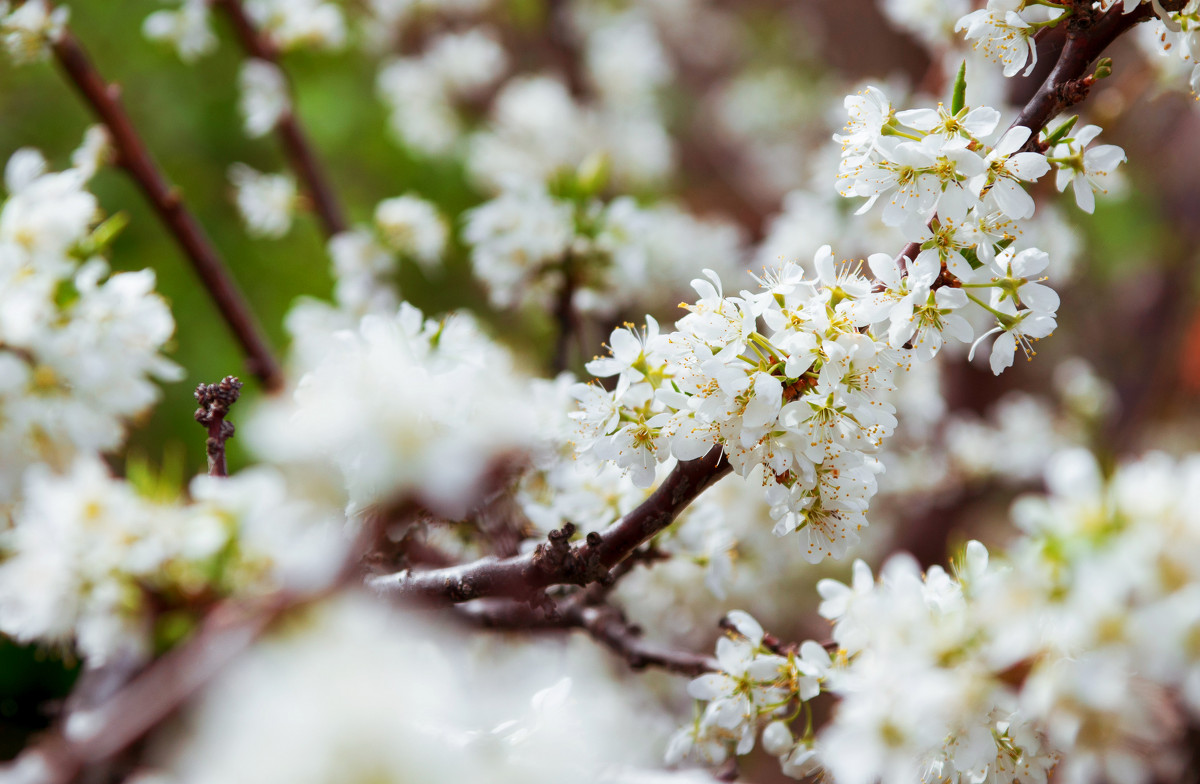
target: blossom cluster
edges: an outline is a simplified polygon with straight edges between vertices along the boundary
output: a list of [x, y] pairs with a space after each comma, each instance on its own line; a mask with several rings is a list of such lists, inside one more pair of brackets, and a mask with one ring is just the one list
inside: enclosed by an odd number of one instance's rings
[[344, 780], [400, 781], [427, 784], [451, 780], [496, 782], [500, 784], [552, 784], [566, 780], [591, 784], [712, 784], [713, 778], [699, 771], [667, 772], [657, 765], [655, 746], [670, 727], [661, 707], [631, 695], [586, 646], [530, 643], [517, 655], [495, 639], [462, 636], [415, 613], [400, 614], [351, 593], [319, 604], [233, 664], [186, 714], [192, 733], [178, 733], [155, 743], [153, 768], [137, 780], [201, 784], [271, 780], [315, 784]]
[[[245, 0], [245, 13], [270, 44], [283, 51], [301, 48], [338, 49], [344, 46], [347, 37], [346, 24], [342, 9], [335, 3], [322, 0]], [[192, 62], [216, 49], [218, 40], [212, 29], [210, 3], [205, 0], [163, 0], [175, 7], [152, 12], [143, 22], [143, 33], [147, 38], [169, 44], [185, 62]]]
[[742, 253], [742, 232], [725, 221], [699, 219], [667, 202], [644, 207], [628, 196], [605, 202], [591, 195], [602, 172], [587, 166], [570, 181], [569, 187], [553, 189], [539, 184], [513, 187], [467, 213], [462, 235], [469, 247], [473, 273], [486, 285], [491, 302], [498, 307], [513, 307], [531, 302], [550, 307], [567, 289], [576, 312], [610, 314], [657, 302], [668, 292], [681, 292], [700, 269], [708, 267], [727, 275], [738, 268]]
[[[866, 262], [875, 280], [864, 277], [861, 263], [839, 266], [829, 246], [818, 249], [811, 278], [793, 261], [766, 275], [758, 292], [727, 298], [715, 273], [693, 284], [701, 298], [670, 334], [661, 334], [652, 319], [641, 335], [626, 327], [612, 332], [609, 357], [588, 363], [588, 371], [599, 377], [617, 377], [615, 389], [580, 386], [579, 449], [631, 471], [638, 485], [653, 481], [655, 465], [669, 458], [692, 460], [719, 443], [736, 472], [744, 476], [756, 464], [767, 467], [767, 491], [779, 535], [799, 529], [809, 561], [841, 556], [867, 522], [864, 514], [876, 489], [876, 452], [897, 424], [889, 395], [896, 369], [933, 358], [948, 338], [978, 344], [998, 332], [989, 359], [995, 374], [1011, 365], [1018, 345], [1031, 357], [1034, 341], [1054, 331], [1059, 296], [1037, 276], [1050, 264], [1047, 252], [1016, 246], [1017, 221], [1033, 216], [1035, 203], [1024, 187], [1058, 165], [1060, 188], [1073, 181], [1081, 206], [1124, 153], [1112, 146], [1084, 149], [1095, 133], [1088, 127], [1072, 135], [1073, 120], [1047, 134], [1055, 153], [1020, 152], [1032, 132], [1015, 125], [991, 145], [1002, 115], [991, 107], [894, 111], [882, 91], [872, 88], [845, 101], [850, 118], [844, 133], [840, 185], [843, 195], [868, 197], [860, 212], [883, 200], [883, 220], [920, 246], [912, 258], [873, 254]], [[965, 314], [973, 308], [991, 315], [996, 326], [978, 336]]]
[[[433, 510], [453, 517], [464, 514], [479, 498], [471, 494], [486, 487], [488, 472], [539, 443], [537, 421], [527, 395], [523, 377], [508, 351], [490, 340], [466, 314], [430, 320], [406, 302], [398, 310], [368, 314], [360, 319], [312, 301], [294, 312], [291, 324], [295, 332], [294, 361], [297, 382], [289, 396], [271, 400], [246, 420], [246, 434], [261, 458], [310, 476], [313, 484], [331, 486], [355, 514], [375, 505], [417, 499]], [[487, 388], [488, 395], [469, 395], [464, 390]]]
[[[820, 694], [822, 683], [829, 677], [833, 663], [826, 649], [810, 639], [794, 650], [779, 652], [764, 645], [765, 632], [760, 624], [744, 611], [733, 611], [727, 618], [732, 632], [718, 640], [716, 651], [720, 671], [700, 676], [689, 683], [688, 695], [707, 704], [690, 725], [679, 730], [672, 738], [666, 753], [668, 764], [676, 764], [686, 759], [714, 766], [723, 763], [730, 753], [745, 755], [751, 751], [761, 729], [763, 749], [779, 759], [784, 773], [797, 779], [815, 772], [811, 707], [807, 703]], [[788, 725], [802, 713], [808, 718], [804, 736], [795, 740]]]
[[759, 729], [765, 746], [784, 731], [762, 726], [784, 712], [767, 710], [827, 692], [838, 699], [831, 719], [817, 735], [800, 744], [809, 766], [799, 771], [783, 759], [785, 772], [798, 777], [822, 767], [839, 784], [922, 782], [1047, 782], [1051, 773], [1061, 781], [1148, 781], [1177, 774], [1183, 762], [1174, 749], [1185, 718], [1200, 714], [1200, 664], [1193, 644], [1200, 626], [1195, 600], [1200, 581], [1193, 558], [1200, 539], [1194, 494], [1200, 465], [1195, 456], [1179, 461], [1158, 453], [1122, 467], [1105, 480], [1090, 453], [1075, 450], [1059, 453], [1046, 470], [1049, 495], [1022, 498], [1012, 512], [1022, 534], [1000, 559], [975, 540], [968, 543], [952, 574], [936, 566], [924, 572], [905, 554], [889, 559], [876, 583], [864, 562], [855, 562], [852, 582], [820, 581], [821, 614], [834, 622], [832, 665], [814, 669], [815, 684], [784, 687], [783, 662], [761, 648], [762, 632], [751, 620], [736, 623], [746, 637], [735, 654], [728, 640], [717, 647], [722, 673], [694, 681], [691, 694], [708, 703], [698, 724], [681, 730], [669, 754], [717, 764], [728, 753], [747, 754]]
[[[1010, 77], [1022, 72], [1029, 76], [1037, 62], [1037, 49], [1033, 37], [1042, 29], [1055, 26], [1068, 19], [1075, 12], [1072, 8], [1023, 0], [989, 0], [984, 8], [967, 13], [957, 21], [956, 26], [986, 57], [1003, 65], [1004, 75]], [[1190, 0], [1177, 11], [1169, 11], [1157, 0], [1095, 0], [1096, 10], [1106, 12], [1120, 5], [1120, 13], [1129, 14], [1143, 5], [1151, 5], [1154, 11], [1153, 34], [1161, 43], [1163, 53], [1173, 50], [1191, 67], [1191, 85], [1194, 93], [1200, 93], [1200, 21], [1200, 3]]]
[[19, 641], [73, 647], [91, 668], [129, 656], [141, 661], [185, 633], [190, 611], [197, 614], [223, 596], [266, 593], [284, 588], [311, 590], [327, 582], [340, 566], [340, 553], [346, 549], [338, 511], [302, 501], [277, 471], [267, 468], [248, 469], [231, 478], [199, 476], [190, 483], [190, 503], [176, 499], [169, 477], [137, 483], [114, 479], [102, 461], [95, 456], [79, 456], [60, 474], [41, 464], [27, 472], [22, 500], [2, 541], [6, 558], [0, 566], [0, 630]]
[[359, 226], [332, 237], [327, 247], [332, 262], [334, 281], [334, 300], [343, 311], [361, 316], [370, 313], [394, 313], [403, 298], [395, 280], [401, 260], [414, 263], [427, 272], [441, 265], [449, 237], [449, 226], [435, 204], [410, 193], [383, 200], [376, 207], [372, 224]]
[[477, 96], [502, 76], [507, 66], [507, 54], [492, 32], [483, 26], [459, 33], [446, 33], [431, 41], [421, 55], [396, 58], [384, 63], [377, 77], [377, 90], [384, 103], [389, 107], [391, 128], [399, 140], [406, 146], [425, 155], [447, 155], [464, 133], [457, 106]]
[[[652, 318], [642, 333], [619, 327], [610, 337], [611, 356], [588, 362], [588, 371], [599, 377], [618, 377], [613, 392], [594, 384], [576, 387], [582, 410], [576, 413], [579, 450], [629, 470], [636, 484], [648, 487], [658, 461], [695, 459], [720, 442], [735, 471], [743, 476], [760, 463], [767, 468], [767, 490], [779, 535], [801, 529], [808, 561], [841, 556], [866, 523], [863, 513], [875, 488], [875, 452], [896, 424], [887, 396], [895, 369], [907, 361], [905, 351], [877, 340], [862, 329], [879, 319], [880, 309], [870, 293], [871, 284], [853, 268], [837, 266], [831, 251], [824, 247], [816, 261], [820, 278], [807, 281], [799, 267], [791, 263], [762, 281], [762, 292], [725, 297], [715, 273], [693, 283], [701, 297], [671, 333], [662, 333]], [[768, 328], [759, 332], [760, 318]]]
[[934, 306], [944, 317], [922, 317], [923, 327], [935, 320], [943, 322], [938, 335], [918, 327], [912, 343], [919, 351], [936, 352], [943, 330], [967, 342], [976, 337], [958, 312], [970, 301], [995, 317], [995, 326], [975, 341], [999, 332], [989, 359], [995, 374], [1011, 364], [1018, 345], [1031, 357], [1033, 342], [1052, 333], [1060, 297], [1037, 277], [1049, 264], [1049, 255], [1038, 248], [1020, 248], [1020, 222], [1034, 215], [1036, 203], [1025, 188], [1057, 166], [1056, 182], [1060, 190], [1072, 183], [1079, 206], [1090, 212], [1094, 207], [1093, 191], [1103, 189], [1115, 166], [1125, 159], [1122, 149], [1111, 145], [1087, 147], [1101, 129], [1090, 125], [1072, 134], [1073, 119], [1046, 133], [1044, 146], [1053, 148], [1049, 155], [1026, 150], [1033, 132], [1016, 124], [994, 140], [1002, 114], [987, 106], [895, 111], [881, 90], [869, 87], [862, 94], [845, 99], [849, 118], [845, 133], [836, 137], [843, 145], [838, 189], [847, 197], [867, 197], [860, 214], [881, 201], [883, 223], [900, 229], [907, 240], [920, 245], [920, 252], [907, 261], [907, 278], [889, 270], [880, 278], [897, 303], [891, 329], [906, 332], [914, 326], [913, 314]]
[[76, 454], [111, 450], [123, 443], [127, 421], [148, 409], [160, 394], [154, 380], [176, 380], [181, 370], [160, 354], [174, 332], [174, 322], [166, 303], [154, 292], [155, 278], [152, 270], [111, 274], [102, 254], [120, 226], [118, 218], [102, 223], [99, 203], [85, 186], [107, 154], [106, 133], [96, 127], [73, 157], [74, 167], [61, 172], [49, 172], [43, 155], [32, 149], [17, 150], [4, 169], [7, 197], [0, 206], [0, 513], [15, 500], [24, 470], [37, 462], [65, 468]]
[[28, 0], [14, 8], [8, 0], [0, 0], [0, 39], [9, 55], [17, 63], [27, 63], [40, 60], [48, 56], [49, 46], [63, 34], [70, 15], [67, 7], [52, 8], [46, 0]]

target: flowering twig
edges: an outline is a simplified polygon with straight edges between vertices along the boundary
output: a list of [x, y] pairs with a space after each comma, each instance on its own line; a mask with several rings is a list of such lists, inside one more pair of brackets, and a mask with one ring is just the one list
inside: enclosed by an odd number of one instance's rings
[[487, 558], [460, 566], [424, 571], [406, 571], [368, 578], [368, 584], [380, 593], [444, 603], [459, 603], [487, 597], [505, 597], [524, 601], [546, 586], [565, 584], [583, 585], [594, 582], [628, 557], [640, 546], [667, 527], [695, 498], [731, 470], [720, 445], [713, 447], [704, 457], [680, 463], [646, 501], [603, 532], [590, 534], [583, 545], [572, 547], [566, 542], [566, 535], [559, 533], [534, 553], [506, 559]]
[[[1152, 5], [1144, 4], [1129, 13], [1123, 13], [1121, 6], [1115, 6], [1097, 19], [1089, 15], [1079, 20], [1067, 21], [1067, 33], [1061, 40], [1061, 47], [1049, 53], [1056, 58], [1054, 67], [1009, 127], [1028, 127], [1032, 132], [1021, 151], [1031, 151], [1037, 149], [1040, 131], [1059, 113], [1085, 99], [1094, 81], [1093, 76], [1085, 74], [1088, 68], [1117, 38], [1138, 24], [1155, 17]], [[895, 259], [903, 265], [905, 258], [914, 260], [921, 249], [920, 243], [910, 242]]]
[[106, 127], [117, 154], [117, 164], [129, 173], [184, 252], [246, 355], [248, 368], [270, 391], [279, 390], [283, 385], [282, 372], [252, 312], [221, 259], [195, 218], [184, 205], [178, 190], [170, 186], [135, 129], [120, 100], [120, 88], [116, 85], [107, 83], [96, 69], [79, 42], [68, 29], [52, 42], [52, 52], [66, 75]]
[[[311, 144], [292, 108], [288, 108], [278, 119], [275, 129], [291, 166], [306, 186], [315, 211], [327, 236], [331, 237], [346, 231], [348, 226], [344, 211], [330, 184], [330, 179], [322, 168]], [[224, 12], [229, 19], [237, 38], [249, 56], [278, 65], [278, 51], [272, 42], [258, 31], [239, 0], [212, 0], [212, 4]]]
[[228, 476], [225, 448], [225, 443], [235, 432], [234, 424], [225, 420], [230, 407], [239, 399], [242, 382], [234, 376], [226, 376], [219, 384], [199, 384], [194, 394], [199, 406], [194, 415], [197, 422], [206, 427], [207, 431], [206, 448], [209, 474], [213, 476]]

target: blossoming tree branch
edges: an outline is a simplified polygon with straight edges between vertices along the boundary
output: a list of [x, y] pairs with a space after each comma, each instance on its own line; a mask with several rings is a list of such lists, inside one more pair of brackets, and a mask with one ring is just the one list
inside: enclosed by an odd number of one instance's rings
[[[30, 146], [8, 158], [0, 220], [0, 629], [11, 648], [56, 656], [75, 679], [66, 698], [38, 707], [45, 721], [16, 732], [0, 782], [487, 781], [704, 782], [783, 777], [841, 783], [1182, 781], [1200, 765], [1194, 742], [1200, 721], [1200, 459], [1182, 453], [1106, 454], [1094, 437], [1122, 401], [1083, 358], [1058, 359], [1052, 385], [1011, 393], [983, 418], [941, 390], [979, 364], [995, 379], [1057, 332], [1084, 331], [1068, 284], [1093, 212], [1122, 187], [1126, 150], [1108, 141], [1092, 112], [1127, 123], [1124, 72], [1181, 93], [1200, 92], [1200, 0], [880, 0], [875, 13], [928, 62], [923, 76], [856, 85], [778, 44], [770, 29], [796, 23], [769, 3], [748, 14], [709, 1], [507, 3], [484, 0], [171, 0], [143, 20], [143, 38], [198, 70], [226, 36], [240, 59], [236, 89], [246, 137], [275, 137], [288, 169], [276, 174], [222, 161], [244, 230], [262, 244], [282, 238], [309, 212], [324, 238], [333, 295], [298, 299], [287, 314], [288, 352], [276, 356], [237, 274], [153, 152], [156, 128], [135, 125], [120, 87], [92, 61], [68, 4], [0, 1], [0, 36], [14, 66], [54, 69], [96, 121], [60, 170]], [[120, 256], [126, 219], [89, 190], [110, 166], [128, 175], [191, 267], [245, 360], [194, 390], [207, 470], [196, 475], [127, 455], [130, 434], [187, 370], [169, 357], [177, 324], [152, 270]], [[473, 201], [465, 210], [403, 181], [366, 210], [337, 189], [349, 179], [328, 164], [290, 63], [349, 50], [376, 80], [344, 101], [382, 101], [391, 138], [416, 165], [462, 180]], [[966, 506], [977, 486], [1027, 494], [1012, 506], [1010, 525], [916, 528], [912, 509], [949, 519], [948, 493]], [[456, 269], [468, 269], [477, 295], [457, 311], [428, 316], [400, 283], [418, 278], [465, 290]], [[949, 565], [922, 564], [893, 545], [917, 530]], [[1164, 294], [1155, 311], [1179, 333], [1187, 310]], [[1168, 152], [1196, 165], [1200, 150], [1182, 143]], [[246, 466], [228, 456], [230, 439], [246, 448]]]

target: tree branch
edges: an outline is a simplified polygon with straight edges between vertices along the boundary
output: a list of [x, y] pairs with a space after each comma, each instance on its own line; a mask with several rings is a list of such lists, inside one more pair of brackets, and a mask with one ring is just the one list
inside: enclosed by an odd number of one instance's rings
[[1025, 149], [1034, 149], [1037, 144], [1037, 134], [1061, 111], [1085, 99], [1093, 82], [1086, 74], [1088, 67], [1121, 35], [1137, 24], [1155, 16], [1152, 6], [1144, 4], [1128, 14], [1122, 13], [1121, 7], [1114, 7], [1097, 19], [1068, 20], [1064, 46], [1053, 69], [1010, 127], [1023, 126], [1033, 131]]
[[[304, 183], [323, 229], [329, 238], [349, 229], [344, 211], [296, 115], [293, 107], [280, 116], [275, 129], [290, 165]], [[247, 54], [279, 66], [279, 52], [271, 41], [257, 30], [239, 0], [211, 0], [212, 4], [226, 14], [240, 43]], [[293, 92], [289, 82], [289, 92]]]
[[721, 670], [718, 662], [712, 657], [685, 651], [673, 650], [652, 645], [641, 638], [641, 629], [628, 621], [620, 610], [610, 605], [580, 607], [568, 616], [594, 638], [618, 655], [622, 656], [631, 668], [637, 670], [653, 667], [692, 677]]
[[117, 153], [117, 164], [132, 177], [187, 257], [246, 355], [248, 368], [272, 392], [283, 387], [282, 372], [252, 312], [221, 259], [195, 218], [184, 205], [178, 190], [170, 186], [135, 129], [120, 101], [120, 87], [105, 82], [90, 60], [79, 42], [70, 31], [66, 31], [51, 45], [54, 55], [67, 77], [107, 128]]
[[679, 464], [645, 502], [602, 533], [590, 533], [585, 544], [573, 548], [565, 541], [570, 532], [555, 532], [550, 543], [539, 546], [534, 553], [506, 559], [487, 559], [449, 568], [424, 571], [405, 570], [395, 574], [370, 577], [366, 583], [381, 594], [420, 599], [437, 603], [459, 603], [487, 597], [504, 597], [526, 601], [542, 588], [562, 584], [584, 585], [597, 581], [642, 545], [667, 527], [699, 495], [731, 470], [720, 445], [716, 445], [702, 458]]

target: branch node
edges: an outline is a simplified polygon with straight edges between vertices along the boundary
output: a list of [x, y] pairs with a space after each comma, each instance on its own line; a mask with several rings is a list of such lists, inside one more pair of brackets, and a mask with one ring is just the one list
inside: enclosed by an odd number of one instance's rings
[[193, 394], [199, 405], [194, 414], [195, 420], [207, 429], [206, 451], [208, 459], [209, 474], [213, 476], [228, 476], [225, 454], [225, 443], [235, 432], [235, 426], [225, 419], [231, 407], [240, 396], [242, 382], [234, 376], [227, 376], [217, 384], [199, 384]]

